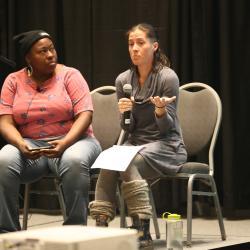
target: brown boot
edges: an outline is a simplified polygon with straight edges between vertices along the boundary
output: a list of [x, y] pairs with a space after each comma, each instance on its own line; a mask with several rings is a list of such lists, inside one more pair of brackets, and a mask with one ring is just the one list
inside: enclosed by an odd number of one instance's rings
[[152, 250], [154, 249], [152, 240], [149, 229], [150, 229], [150, 220], [148, 219], [140, 219], [137, 217], [132, 217], [133, 224], [132, 224], [131, 228], [135, 229], [139, 232], [138, 233], [139, 249], [148, 250]]
[[108, 216], [102, 215], [98, 215], [100, 216], [96, 217], [96, 226], [101, 227], [108, 227]]

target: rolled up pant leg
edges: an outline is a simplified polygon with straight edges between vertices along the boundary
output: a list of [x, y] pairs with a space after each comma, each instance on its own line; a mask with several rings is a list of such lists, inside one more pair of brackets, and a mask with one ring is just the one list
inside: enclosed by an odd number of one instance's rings
[[141, 155], [138, 153], [125, 172], [117, 172], [115, 171], [102, 169], [97, 182], [96, 189], [95, 201], [90, 203], [90, 215], [95, 219], [100, 215], [105, 215], [111, 220], [114, 218], [115, 214], [116, 188], [119, 177], [123, 180], [121, 187], [123, 196], [127, 204], [128, 210], [130, 216], [138, 215], [139, 217], [147, 219], [151, 217], [151, 206], [149, 202], [149, 190], [148, 185], [146, 181], [142, 179], [141, 172], [147, 176], [153, 176], [158, 174], [148, 165], [146, 163]]
[[152, 208], [150, 204], [149, 195], [149, 189], [147, 181], [142, 178], [145, 177], [151, 176], [156, 176], [159, 174], [153, 170], [145, 161], [143, 157], [138, 153], [130, 164], [126, 171], [121, 173], [121, 178], [123, 181], [121, 185], [121, 189], [123, 197], [127, 205], [128, 211], [129, 216], [133, 217], [137, 217], [141, 219], [147, 219], [151, 218], [152, 214]]
[[88, 195], [90, 182], [89, 171], [91, 166], [101, 151], [99, 143], [94, 138], [88, 137], [78, 141], [67, 149], [64, 152], [60, 159], [53, 159], [49, 160], [51, 169], [53, 171], [61, 177], [62, 181], [62, 187], [63, 191], [67, 217], [65, 221], [64, 220], [64, 225], [75, 225], [82, 224], [86, 225], [87, 223], [88, 207], [89, 199]]
[[124, 182], [123, 182], [121, 186], [122, 194], [127, 205], [128, 211], [128, 215], [132, 217], [137, 217], [140, 219], [150, 219], [152, 215], [152, 208], [150, 204], [149, 197], [149, 192], [148, 183], [144, 180], [134, 180], [136, 181]]
[[97, 219], [100, 215], [103, 215], [107, 217], [108, 222], [112, 220], [115, 216], [115, 210], [117, 182], [118, 181], [119, 173], [115, 171], [103, 169], [101, 169], [96, 186], [95, 199], [95, 200], [90, 203], [89, 206], [90, 210], [90, 214], [93, 219]]

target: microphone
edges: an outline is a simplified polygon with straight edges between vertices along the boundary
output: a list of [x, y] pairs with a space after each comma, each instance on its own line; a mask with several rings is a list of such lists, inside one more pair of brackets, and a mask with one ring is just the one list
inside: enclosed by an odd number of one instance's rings
[[[132, 90], [132, 85], [130, 84], [125, 84], [124, 86], [123, 84], [123, 89], [124, 95], [125, 97], [130, 99], [131, 98]], [[124, 123], [125, 125], [129, 125], [130, 123], [130, 119], [131, 111], [125, 111], [124, 114]]]

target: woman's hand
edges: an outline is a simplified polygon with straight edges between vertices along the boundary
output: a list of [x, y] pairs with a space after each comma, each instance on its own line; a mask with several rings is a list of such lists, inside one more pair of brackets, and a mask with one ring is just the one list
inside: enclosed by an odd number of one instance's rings
[[133, 103], [133, 97], [130, 98], [132, 99], [127, 98], [123, 98], [119, 99], [118, 103], [118, 107], [120, 112], [121, 113], [123, 114], [124, 112], [129, 111], [132, 109]]
[[42, 156], [42, 152], [40, 150], [32, 151], [29, 145], [24, 141], [22, 144], [20, 144], [18, 148], [19, 148], [19, 149], [26, 158], [30, 159], [35, 160]]
[[54, 148], [48, 149], [42, 149], [40, 150], [41, 154], [49, 158], [56, 158], [61, 156], [61, 155], [67, 147], [67, 146], [63, 139], [59, 139], [59, 140], [50, 141], [49, 143], [54, 146], [52, 147]]
[[59, 139], [61, 140], [56, 140], [48, 142], [53, 146], [53, 148], [47, 149], [40, 149], [32, 150], [30, 146], [25, 143], [25, 142], [20, 145], [19, 144], [19, 149], [26, 158], [34, 160], [40, 158], [38, 157], [44, 156], [50, 158], [56, 158], [61, 156], [61, 155], [67, 147], [67, 146], [63, 139]]
[[156, 108], [164, 108], [169, 104], [173, 102], [176, 98], [176, 96], [170, 97], [162, 97], [157, 96], [153, 97], [150, 97], [151, 102], [155, 105]]
[[157, 96], [153, 97], [150, 97], [151, 102], [155, 105], [155, 113], [157, 117], [160, 117], [166, 114], [167, 110], [166, 108], [168, 104], [172, 103], [176, 98], [176, 96], [170, 97], [171, 98], [167, 97], [162, 97]]

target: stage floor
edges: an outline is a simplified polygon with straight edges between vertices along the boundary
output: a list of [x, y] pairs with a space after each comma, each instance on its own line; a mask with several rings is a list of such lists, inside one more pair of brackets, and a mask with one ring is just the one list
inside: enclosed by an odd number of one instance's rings
[[[203, 250], [210, 249], [240, 249], [249, 250], [250, 243], [249, 246], [239, 245], [240, 243], [250, 242], [250, 223], [250, 219], [240, 220], [230, 220], [224, 219], [224, 222], [227, 238], [226, 242], [221, 240], [220, 232], [218, 223], [216, 219], [207, 219], [193, 218], [193, 244], [191, 249], [195, 250], [199, 249]], [[48, 227], [61, 225], [63, 221], [61, 216], [48, 215], [40, 214], [30, 214], [29, 216], [28, 229]], [[165, 237], [166, 239], [165, 228], [165, 221], [159, 218], [159, 223], [161, 235], [161, 239], [156, 240], [152, 223], [151, 224], [151, 233], [154, 240], [155, 249], [166, 249], [166, 244]], [[119, 227], [120, 220], [118, 216], [116, 219], [110, 223], [110, 227]], [[95, 223], [90, 217], [87, 224], [94, 227]], [[183, 219], [184, 225], [184, 241], [186, 234], [186, 221], [187, 220]], [[22, 214], [20, 217], [21, 224], [22, 222]], [[190, 249], [190, 248], [184, 246], [184, 249]], [[130, 222], [128, 218], [128, 223]]]

